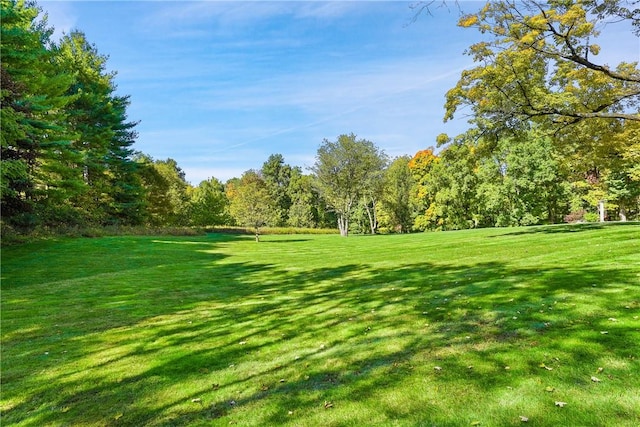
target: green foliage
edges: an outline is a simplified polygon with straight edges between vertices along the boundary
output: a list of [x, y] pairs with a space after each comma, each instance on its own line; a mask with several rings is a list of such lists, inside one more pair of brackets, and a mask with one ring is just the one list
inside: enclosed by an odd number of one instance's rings
[[278, 154], [272, 154], [262, 166], [261, 173], [275, 206], [277, 218], [276, 225], [283, 225], [287, 223], [289, 211], [292, 205], [292, 200], [289, 191], [290, 183], [293, 171], [292, 167], [286, 164], [282, 155]]
[[478, 173], [479, 177], [478, 197], [481, 204], [481, 220], [489, 225], [504, 226], [527, 225], [560, 222], [567, 212], [569, 196], [569, 187], [567, 179], [561, 175], [559, 164], [549, 138], [540, 137], [534, 131], [517, 137], [500, 140], [489, 156], [482, 158]]
[[[445, 118], [449, 120], [460, 107], [467, 105], [473, 108], [473, 123], [487, 131], [508, 128], [526, 128], [531, 120], [557, 132], [574, 132], [568, 125], [596, 119], [640, 121], [637, 111], [640, 100], [640, 71], [635, 63], [621, 63], [614, 67], [599, 62], [596, 57], [600, 48], [595, 44], [601, 28], [610, 29], [603, 25], [608, 17], [594, 12], [598, 9], [597, 2], [543, 2], [529, 0], [520, 2], [498, 1], [487, 3], [478, 13], [463, 16], [458, 25], [465, 27], [473, 27], [489, 37], [471, 46], [467, 52], [480, 66], [464, 71], [458, 84], [448, 92]], [[607, 2], [614, 5], [622, 2]]]
[[443, 230], [452, 230], [470, 228], [478, 225], [479, 204], [477, 198], [478, 177], [475, 172], [478, 166], [475, 147], [461, 138], [441, 152], [438, 161], [434, 163], [429, 173], [428, 179], [432, 186], [431, 190], [432, 194], [429, 206], [423, 217], [416, 218], [416, 228], [422, 228], [426, 226], [430, 229]]
[[180, 226], [189, 225], [189, 219], [187, 214], [189, 206], [189, 185], [185, 180], [184, 173], [175, 160], [170, 158], [166, 160], [154, 160], [148, 156], [140, 154], [136, 157], [145, 197], [144, 203], [147, 215], [147, 221], [152, 225], [158, 226], [163, 225]]
[[316, 184], [322, 197], [338, 216], [338, 227], [342, 236], [348, 236], [350, 217], [360, 201], [365, 197], [367, 206], [371, 202], [375, 211], [375, 199], [379, 193], [378, 183], [382, 177], [382, 172], [386, 163], [386, 155], [370, 141], [363, 139], [357, 139], [355, 134], [343, 134], [334, 142], [325, 139], [317, 151], [316, 160], [312, 169], [317, 179]]
[[314, 184], [313, 177], [309, 175], [304, 175], [299, 168], [293, 168], [289, 185], [289, 192], [291, 203], [287, 217], [287, 225], [294, 227], [304, 227], [311, 228], [319, 225], [320, 221], [318, 212], [323, 210], [318, 194], [314, 189]]
[[[226, 188], [214, 177], [192, 188], [175, 160], [156, 161], [131, 149], [137, 137], [135, 122], [128, 119], [129, 97], [116, 94], [115, 72], [107, 70], [107, 60], [79, 29], [72, 31], [55, 44], [51, 39], [52, 30], [33, 1], [1, 0], [1, 113], [0, 194], [3, 224], [14, 230], [97, 230], [101, 227], [139, 225], [178, 227], [248, 224], [257, 231], [263, 225], [287, 227], [329, 227], [336, 223], [342, 234], [417, 230], [444, 230], [474, 227], [527, 225], [581, 220], [595, 214], [599, 202], [605, 200], [609, 218], [636, 218], [640, 213], [640, 72], [635, 61], [606, 66], [596, 60], [601, 49], [596, 43], [599, 31], [608, 31], [612, 18], [630, 22], [637, 36], [639, 11], [619, 1], [539, 2], [535, 0], [491, 2], [476, 13], [461, 17], [459, 25], [478, 29], [485, 37], [467, 50], [478, 66], [463, 72], [457, 85], [447, 93], [445, 120], [453, 118], [460, 108], [471, 106], [473, 129], [453, 139], [442, 133], [435, 139], [439, 147], [446, 147], [436, 156], [433, 149], [419, 151], [412, 159], [398, 158], [390, 166], [386, 154], [371, 142], [351, 135], [340, 135], [335, 143], [325, 139], [319, 148], [311, 175], [304, 175], [301, 169], [286, 164], [281, 154], [270, 155], [256, 175], [230, 180]], [[239, 206], [256, 206], [252, 220]], [[232, 208], [229, 200], [236, 196], [236, 205]]]
[[4, 218], [21, 217], [32, 214], [37, 217], [39, 206], [54, 204], [67, 199], [77, 187], [78, 177], [66, 161], [75, 158], [70, 146], [70, 134], [64, 126], [66, 122], [65, 106], [73, 100], [66, 92], [74, 80], [72, 75], [58, 72], [55, 66], [55, 50], [51, 48], [50, 36], [52, 30], [47, 27], [46, 20], [38, 20], [39, 10], [31, 3], [1, 0], [1, 16], [2, 24], [0, 38], [2, 129], [1, 157], [3, 173], [2, 196], [2, 210]]
[[39, 9], [31, 2], [2, 0], [1, 60], [2, 64], [2, 217], [16, 225], [24, 225], [24, 217], [36, 218], [30, 225], [59, 226], [72, 223], [97, 224], [121, 223], [134, 224], [142, 222], [141, 190], [130, 148], [136, 138], [135, 123], [127, 121], [126, 110], [129, 104], [128, 97], [115, 96], [114, 73], [106, 72], [106, 58], [78, 31], [70, 32], [56, 46], [50, 39], [53, 30], [47, 27], [46, 17], [39, 18]]
[[383, 193], [381, 198], [382, 206], [381, 210], [388, 216], [386, 221], [384, 221], [384, 226], [402, 233], [411, 231], [413, 219], [413, 208], [411, 198], [413, 188], [415, 184], [412, 172], [409, 166], [410, 160], [409, 156], [402, 156], [393, 160], [385, 172], [383, 187]]
[[214, 178], [203, 181], [196, 187], [191, 189], [191, 193], [189, 205], [189, 218], [192, 225], [201, 226], [212, 226], [230, 224], [228, 209], [229, 202], [224, 191], [224, 186], [220, 181]]
[[[536, 131], [522, 132], [509, 138], [503, 138], [495, 142], [490, 139], [476, 137], [476, 133], [472, 131], [459, 137], [436, 157], [429, 151], [428, 162], [415, 160], [424, 158], [424, 152], [412, 160], [414, 175], [419, 179], [416, 188], [419, 210], [413, 225], [418, 229], [459, 229], [473, 227], [529, 225], [561, 222], [569, 210], [571, 191], [569, 177], [564, 174], [560, 156], [549, 139]], [[419, 167], [420, 162], [428, 167]]]
[[475, 13], [462, 15], [459, 26], [477, 29], [483, 36], [482, 40], [470, 46], [467, 53], [478, 65], [463, 72], [456, 86], [447, 92], [445, 120], [451, 120], [460, 108], [470, 107], [472, 130], [452, 140], [444, 134], [437, 137], [438, 146], [449, 145], [441, 154], [443, 161], [427, 173], [420, 174], [420, 179], [430, 179], [425, 183], [417, 182], [419, 212], [414, 225], [418, 229], [463, 228], [467, 226], [503, 226], [558, 222], [563, 216], [572, 221], [593, 215], [601, 199], [623, 219], [637, 215], [640, 199], [637, 194], [640, 115], [640, 72], [636, 62], [622, 62], [611, 67], [599, 60], [600, 46], [596, 45], [600, 31], [611, 31], [619, 21], [631, 22], [637, 35], [639, 11], [620, 1], [546, 2], [527, 0], [522, 2], [500, 1], [490, 2]]
[[227, 186], [227, 195], [230, 201], [229, 211], [237, 223], [253, 229], [255, 234], [255, 241], [259, 241], [260, 228], [266, 225], [275, 224], [279, 221], [279, 213], [270, 194], [266, 183], [258, 171], [249, 170], [243, 174], [241, 178], [236, 182]]
[[598, 213], [590, 212], [588, 212], [584, 214], [584, 220], [588, 222], [597, 222], [599, 221], [599, 217]]

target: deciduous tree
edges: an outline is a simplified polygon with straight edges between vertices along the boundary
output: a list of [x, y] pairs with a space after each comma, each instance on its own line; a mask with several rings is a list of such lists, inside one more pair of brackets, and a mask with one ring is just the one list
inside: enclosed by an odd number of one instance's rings
[[409, 164], [412, 159], [408, 156], [401, 156], [393, 160], [385, 171], [383, 187], [383, 191], [381, 199], [383, 208], [389, 218], [390, 226], [395, 230], [399, 232], [410, 232], [413, 220], [413, 207], [411, 194], [414, 189], [415, 182]]
[[416, 210], [416, 214], [413, 220], [415, 229], [423, 231], [433, 225], [432, 217], [433, 211], [433, 207], [430, 212], [429, 209], [434, 201], [436, 190], [435, 182], [431, 182], [435, 176], [431, 174], [433, 168], [440, 159], [434, 154], [433, 148], [423, 150], [419, 150], [408, 162], [408, 167], [414, 184], [411, 189], [410, 195], [410, 199]]
[[479, 159], [478, 175], [478, 187], [479, 219], [481, 225], [498, 226], [512, 226], [559, 222], [568, 213], [569, 199], [569, 186], [567, 178], [561, 171], [560, 160], [549, 139], [532, 131], [523, 134], [500, 140], [492, 150], [484, 153]]
[[211, 178], [203, 181], [196, 187], [190, 189], [189, 214], [189, 220], [190, 224], [200, 226], [206, 226], [223, 225], [229, 223], [228, 206], [229, 203], [225, 193], [223, 184], [215, 178]]
[[272, 154], [263, 165], [261, 170], [261, 174], [265, 182], [273, 200], [277, 213], [278, 220], [276, 225], [284, 225], [287, 221], [289, 212], [292, 202], [289, 192], [289, 188], [292, 172], [292, 167], [284, 162], [284, 157], [280, 154]]
[[239, 224], [254, 230], [256, 242], [259, 242], [260, 228], [277, 220], [277, 213], [265, 181], [258, 171], [250, 170], [243, 174], [241, 178], [230, 186], [227, 193], [230, 201], [230, 213]]
[[297, 167], [292, 169], [291, 177], [288, 190], [291, 203], [287, 217], [287, 225], [295, 227], [313, 228], [317, 226], [319, 221], [318, 216], [318, 195], [314, 188], [312, 176], [303, 174], [301, 169]]
[[517, 1], [503, 0], [488, 3], [477, 13], [464, 15], [459, 22], [459, 26], [475, 28], [490, 38], [470, 46], [468, 52], [479, 65], [463, 72], [459, 83], [447, 93], [445, 120], [451, 119], [459, 108], [466, 105], [471, 106], [473, 113], [472, 122], [481, 128], [492, 129], [499, 127], [521, 127], [532, 121], [542, 123], [556, 131], [566, 131], [566, 126], [585, 120], [599, 119], [640, 121], [638, 106], [640, 102], [640, 72], [636, 63], [624, 62], [612, 67], [597, 60], [600, 49], [596, 40], [602, 25], [613, 12], [597, 8], [601, 2], [589, 1], [566, 2], [562, 1], [543, 2], [535, 0]]
[[335, 143], [325, 139], [317, 151], [316, 161], [312, 169], [316, 176], [318, 188], [322, 196], [337, 215], [338, 227], [342, 236], [348, 236], [350, 218], [354, 209], [371, 188], [375, 181], [374, 177], [379, 175], [380, 171], [378, 166], [384, 153], [370, 141], [363, 139], [357, 139], [356, 134], [340, 135]]

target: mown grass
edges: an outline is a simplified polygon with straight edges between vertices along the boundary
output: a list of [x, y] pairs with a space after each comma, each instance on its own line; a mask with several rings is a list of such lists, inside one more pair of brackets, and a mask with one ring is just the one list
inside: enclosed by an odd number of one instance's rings
[[640, 426], [640, 226], [632, 224], [604, 226], [582, 225], [382, 236], [266, 236], [257, 244], [250, 236], [118, 237], [49, 240], [2, 249], [2, 425], [247, 425], [337, 426], [388, 425], [411, 426], [499, 426], [518, 425], [553, 426]]

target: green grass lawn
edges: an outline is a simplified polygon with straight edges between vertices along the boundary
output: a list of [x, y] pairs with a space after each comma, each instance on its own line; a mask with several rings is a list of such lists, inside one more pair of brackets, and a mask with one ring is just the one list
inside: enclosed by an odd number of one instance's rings
[[115, 237], [53, 240], [8, 247], [2, 249], [1, 319], [2, 323], [2, 425], [117, 425], [140, 426], [180, 425], [403, 426], [639, 426], [640, 420], [640, 227], [637, 223], [481, 230], [407, 235], [341, 237], [333, 235], [264, 236], [259, 244], [249, 236], [210, 235], [199, 237]]

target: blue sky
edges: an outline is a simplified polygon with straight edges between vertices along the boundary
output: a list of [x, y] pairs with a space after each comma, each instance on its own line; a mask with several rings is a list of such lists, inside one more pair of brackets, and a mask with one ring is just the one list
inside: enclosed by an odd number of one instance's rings
[[[109, 56], [108, 69], [117, 72], [118, 93], [131, 96], [129, 119], [140, 121], [135, 149], [159, 159], [174, 158], [193, 185], [212, 176], [224, 181], [250, 169], [259, 169], [270, 154], [281, 153], [287, 163], [306, 169], [314, 163], [316, 151], [324, 138], [334, 140], [341, 134], [352, 132], [375, 143], [391, 156], [410, 154], [433, 145], [439, 133], [459, 134], [467, 127], [463, 117], [445, 124], [442, 120], [445, 92], [455, 85], [462, 70], [474, 64], [462, 52], [481, 37], [475, 30], [457, 28], [458, 10], [433, 9], [433, 16], [423, 15], [413, 23], [412, 2], [312, 1], [257, 2], [87, 1], [39, 1], [57, 35], [75, 29], [82, 30], [101, 53]], [[625, 30], [610, 35], [610, 61], [638, 60], [640, 53], [638, 39]], [[463, 9], [475, 10], [480, 3], [462, 2]]]

